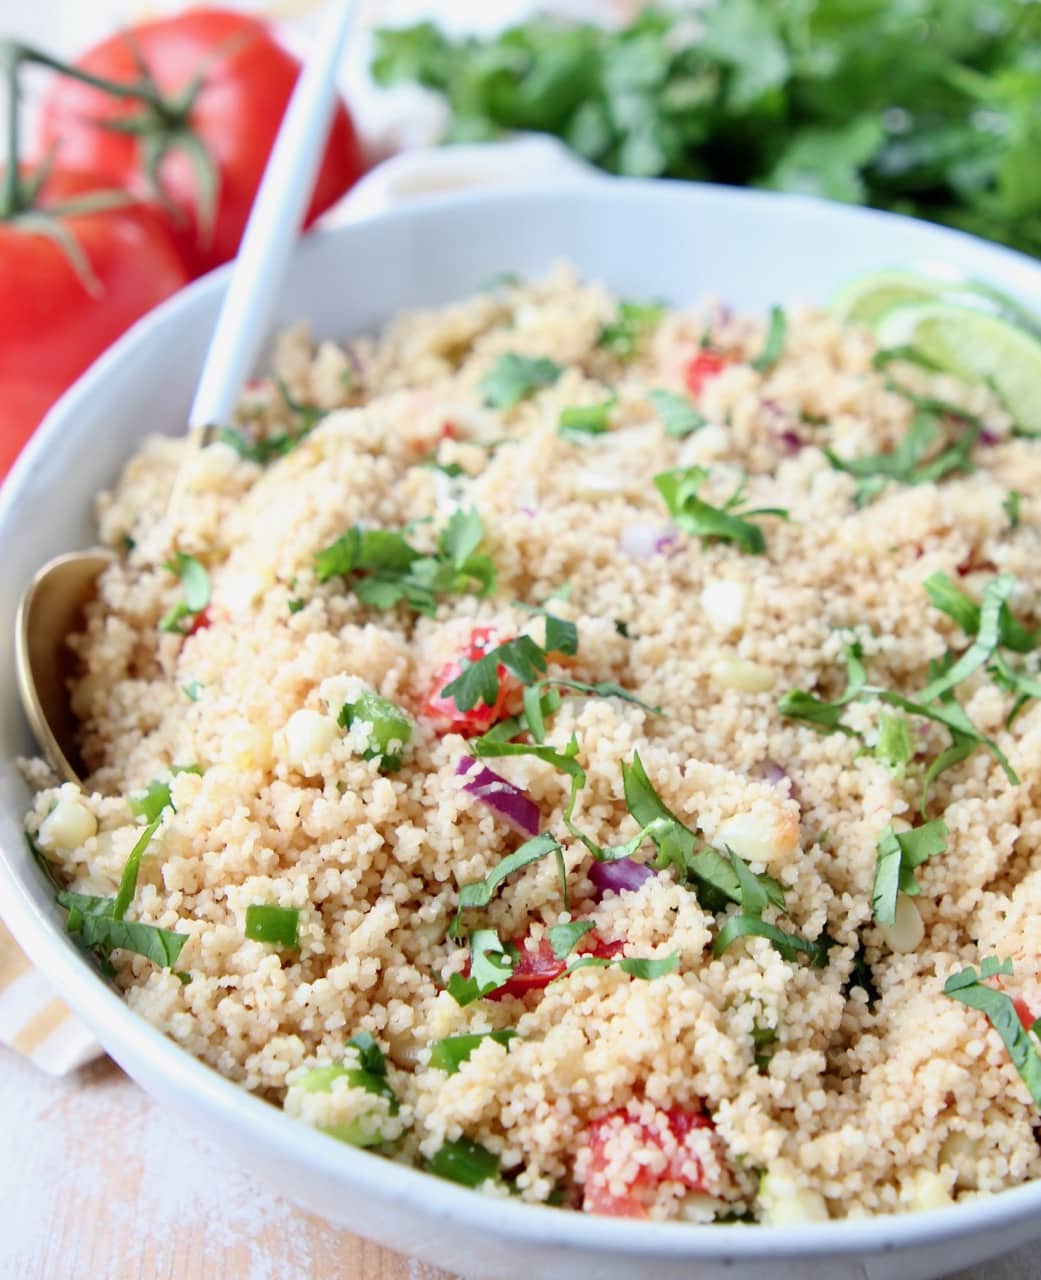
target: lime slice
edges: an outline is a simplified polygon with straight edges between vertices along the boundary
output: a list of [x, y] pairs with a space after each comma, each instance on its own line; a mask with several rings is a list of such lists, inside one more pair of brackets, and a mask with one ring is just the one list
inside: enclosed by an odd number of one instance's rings
[[1030, 432], [1041, 432], [1041, 342], [1017, 326], [997, 316], [941, 301], [893, 306], [875, 328], [880, 347], [910, 347], [939, 368], [969, 382], [986, 382], [993, 386], [1019, 427]]
[[873, 327], [895, 306], [933, 300], [948, 290], [958, 287], [956, 283], [923, 276], [908, 270], [894, 268], [869, 273], [856, 278], [841, 288], [831, 301], [831, 311], [840, 321]]

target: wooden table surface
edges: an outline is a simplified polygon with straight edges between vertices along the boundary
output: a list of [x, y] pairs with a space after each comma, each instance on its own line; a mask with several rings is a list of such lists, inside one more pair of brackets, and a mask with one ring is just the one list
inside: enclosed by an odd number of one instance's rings
[[[387, 1251], [333, 1227], [271, 1193], [266, 1186], [202, 1138], [176, 1125], [112, 1063], [104, 1059], [63, 1080], [48, 1077], [12, 1051], [0, 1049], [0, 1126], [5, 1158], [0, 1163], [0, 1279], [5, 1280], [326, 1280], [453, 1280], [447, 1273]], [[1024, 1252], [948, 1280], [1037, 1280], [1036, 1251]]]

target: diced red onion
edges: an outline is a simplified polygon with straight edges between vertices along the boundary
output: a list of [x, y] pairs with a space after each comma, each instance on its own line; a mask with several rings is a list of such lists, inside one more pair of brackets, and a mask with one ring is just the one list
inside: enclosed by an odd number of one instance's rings
[[637, 889], [656, 873], [648, 866], [631, 858], [621, 858], [613, 861], [594, 861], [589, 870], [589, 877], [597, 891], [596, 897], [598, 901], [606, 893], [619, 893], [624, 891]]
[[805, 446], [805, 442], [799, 434], [792, 430], [786, 430], [778, 433], [777, 437], [778, 441], [786, 451], [793, 454], [798, 452]]
[[638, 559], [649, 559], [666, 551], [677, 543], [677, 533], [671, 526], [644, 522], [624, 527], [620, 536], [620, 549], [626, 554]]
[[782, 766], [772, 759], [767, 758], [757, 764], [756, 771], [759, 777], [772, 785], [778, 785], [789, 777]]
[[533, 836], [538, 833], [541, 823], [541, 813], [537, 805], [522, 791], [473, 758], [466, 757], [459, 762], [456, 773], [470, 775], [462, 789], [480, 800], [497, 815], [526, 835]]
[[1002, 443], [1003, 439], [1001, 435], [989, 428], [983, 427], [980, 431], [978, 439], [980, 444], [986, 446], [993, 446]]

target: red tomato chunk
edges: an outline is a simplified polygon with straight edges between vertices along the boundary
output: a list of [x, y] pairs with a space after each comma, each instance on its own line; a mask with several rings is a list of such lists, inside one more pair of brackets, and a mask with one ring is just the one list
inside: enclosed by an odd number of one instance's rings
[[497, 700], [490, 706], [480, 702], [468, 710], [460, 710], [453, 699], [443, 695], [443, 689], [461, 674], [466, 664], [479, 661], [501, 642], [491, 628], [475, 628], [462, 654], [439, 669], [431, 684], [429, 693], [422, 706], [422, 714], [433, 723], [438, 734], [457, 733], [467, 737], [483, 734], [494, 724], [507, 717], [519, 686], [513, 676], [500, 664], [497, 669], [499, 682]]
[[[709, 1115], [680, 1107], [672, 1107], [657, 1112], [652, 1125], [636, 1119], [624, 1107], [592, 1121], [588, 1129], [589, 1161], [582, 1207], [587, 1212], [630, 1218], [645, 1218], [658, 1189], [665, 1182], [677, 1183], [691, 1192], [705, 1192], [707, 1188], [701, 1163], [688, 1142], [689, 1134], [700, 1129], [715, 1129]], [[613, 1152], [644, 1152], [649, 1157], [620, 1189], [612, 1170]]]
[[708, 348], [699, 351], [684, 367], [684, 380], [687, 390], [695, 397], [701, 393], [707, 383], [720, 374], [727, 364], [731, 362], [731, 357], [721, 352]]

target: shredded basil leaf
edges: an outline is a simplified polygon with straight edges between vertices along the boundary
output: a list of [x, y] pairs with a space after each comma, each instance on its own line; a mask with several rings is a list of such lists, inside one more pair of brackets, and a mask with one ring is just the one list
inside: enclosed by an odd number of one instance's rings
[[840, 723], [844, 708], [860, 696], [867, 684], [867, 675], [863, 660], [863, 651], [860, 642], [848, 642], [843, 645], [843, 654], [847, 669], [847, 682], [845, 692], [832, 702], [826, 702], [802, 690], [794, 690], [783, 696], [778, 703], [779, 712], [787, 718], [794, 719], [831, 731], [837, 730], [850, 736], [856, 736], [853, 730]]
[[[981, 606], [953, 583], [949, 576], [941, 572], [935, 572], [924, 581], [923, 586], [933, 606], [948, 615], [968, 636], [977, 637], [981, 624]], [[999, 613], [999, 646], [1021, 653], [1031, 652], [1037, 645], [1039, 636], [1024, 627], [1011, 613], [1007, 604], [1007, 599], [1003, 599]], [[988, 589], [996, 586], [997, 578], [988, 584]]]
[[765, 538], [761, 529], [750, 521], [749, 517], [774, 516], [787, 521], [788, 512], [779, 508], [738, 509], [743, 497], [744, 487], [743, 481], [722, 507], [713, 506], [699, 496], [699, 491], [708, 478], [708, 473], [703, 467], [695, 466], [660, 473], [654, 477], [654, 482], [674, 523], [682, 530], [693, 536], [732, 542], [748, 555], [765, 553]]
[[1002, 505], [1005, 512], [1008, 517], [1010, 530], [1014, 530], [1019, 527], [1021, 518], [1021, 503], [1022, 495], [1016, 491], [1009, 491]]
[[299, 910], [267, 904], [251, 904], [246, 910], [244, 934], [247, 939], [258, 941], [293, 950], [298, 947]]
[[448, 1037], [435, 1041], [431, 1047], [428, 1065], [433, 1068], [454, 1075], [463, 1063], [467, 1061], [475, 1049], [486, 1039], [490, 1039], [501, 1045], [507, 1046], [519, 1033], [513, 1029], [499, 1030]]
[[770, 1027], [762, 1026], [757, 1022], [753, 1025], [752, 1038], [754, 1049], [754, 1061], [759, 1074], [767, 1074], [772, 1057], [775, 1051], [774, 1046], [779, 1038], [776, 1029]]
[[57, 902], [69, 912], [66, 927], [68, 932], [77, 934], [85, 947], [96, 951], [106, 961], [113, 950], [120, 949], [141, 955], [163, 968], [173, 968], [187, 939], [187, 935], [169, 931], [145, 923], [115, 919], [111, 913], [115, 899], [97, 899], [63, 890], [57, 897]]
[[915, 751], [913, 736], [910, 724], [904, 716], [883, 712], [880, 717], [878, 739], [874, 749], [874, 756], [893, 772], [901, 776], [905, 767], [913, 758]]
[[826, 934], [814, 942], [789, 933], [755, 916], [740, 914], [730, 917], [720, 930], [713, 944], [713, 954], [720, 957], [737, 939], [748, 936], [758, 936], [768, 939], [785, 960], [792, 962], [805, 955], [813, 967], [826, 967], [828, 960], [828, 952], [831, 941]]
[[558, 960], [565, 960], [581, 939], [595, 927], [593, 922], [580, 920], [557, 925], [548, 929], [547, 936], [554, 955]]
[[694, 406], [688, 397], [662, 389], [653, 389], [648, 392], [648, 398], [657, 411], [667, 435], [674, 438], [684, 438], [697, 431], [706, 424], [706, 420]]
[[987, 957], [982, 960], [979, 974], [971, 966], [949, 977], [944, 986], [944, 993], [959, 1002], [984, 1013], [1003, 1041], [1013, 1063], [1024, 1082], [1036, 1106], [1041, 1109], [1041, 1058], [1029, 1032], [1023, 1027], [1011, 996], [982, 984], [994, 976], [1013, 974], [1011, 960], [1000, 961], [995, 957]]
[[986, 663], [1000, 643], [1002, 611], [1015, 585], [1015, 578], [1010, 574], [1003, 573], [988, 584], [984, 591], [976, 637], [968, 649], [943, 674], [932, 680], [920, 696], [922, 702], [931, 702], [950, 690]]
[[169, 781], [164, 782], [157, 779], [152, 781], [146, 791], [141, 796], [129, 796], [127, 802], [132, 813], [138, 817], [144, 817], [147, 823], [153, 823], [167, 807], [173, 808]]
[[768, 328], [763, 350], [760, 355], [750, 361], [751, 367], [760, 373], [766, 373], [777, 363], [783, 352], [787, 334], [787, 318], [784, 309], [776, 305], [770, 308]]
[[894, 924], [898, 893], [915, 896], [921, 891], [914, 874], [915, 869], [927, 860], [945, 852], [947, 848], [948, 828], [941, 818], [907, 831], [895, 832], [891, 824], [886, 826], [878, 840], [872, 904], [874, 917], [879, 924], [890, 925]]
[[566, 897], [566, 869], [560, 844], [551, 836], [543, 834], [528, 840], [511, 854], [505, 857], [480, 881], [466, 883], [460, 888], [456, 918], [452, 931], [453, 935], [458, 936], [460, 920], [464, 909], [487, 907], [497, 888], [512, 874], [551, 853], [556, 857], [563, 891]]
[[556, 382], [563, 370], [562, 366], [545, 357], [529, 357], [507, 352], [498, 358], [497, 362], [482, 378], [479, 385], [486, 407], [502, 410], [510, 410], [540, 389]]
[[128, 856], [113, 903], [111, 915], [114, 920], [122, 920], [134, 897], [141, 862], [145, 853], [149, 847], [161, 822], [161, 810], [144, 829]]

